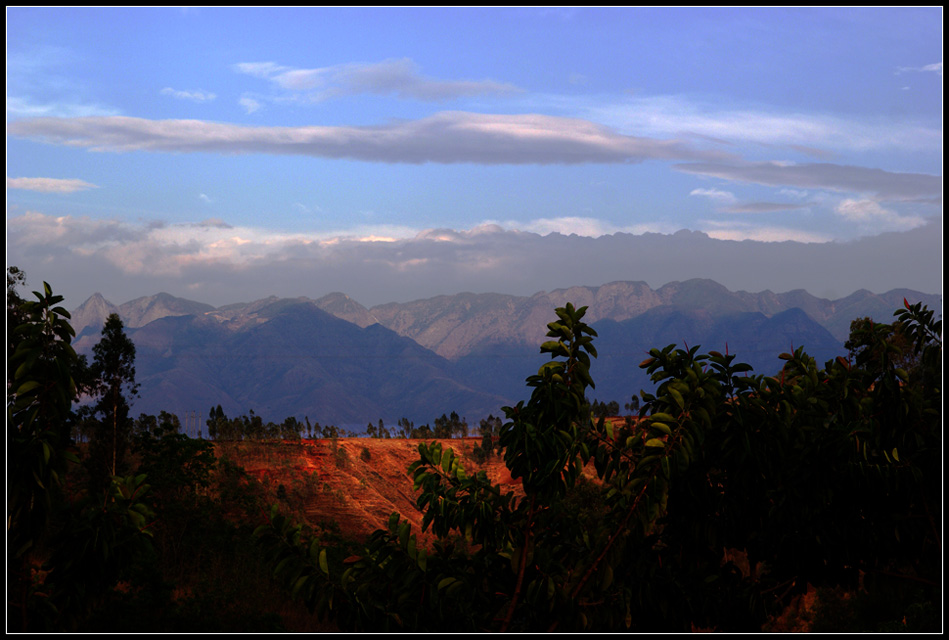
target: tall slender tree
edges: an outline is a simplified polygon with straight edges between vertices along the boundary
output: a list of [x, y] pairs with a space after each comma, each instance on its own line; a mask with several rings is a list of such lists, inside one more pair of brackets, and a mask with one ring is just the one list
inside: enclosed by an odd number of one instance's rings
[[90, 476], [93, 486], [108, 484], [107, 476], [113, 476], [122, 472], [132, 423], [129, 413], [129, 400], [137, 395], [139, 386], [135, 380], [135, 345], [126, 335], [123, 324], [118, 314], [112, 313], [106, 320], [99, 343], [93, 347], [94, 358], [91, 367], [91, 394], [96, 400], [90, 411], [97, 420], [92, 439], [90, 453]]

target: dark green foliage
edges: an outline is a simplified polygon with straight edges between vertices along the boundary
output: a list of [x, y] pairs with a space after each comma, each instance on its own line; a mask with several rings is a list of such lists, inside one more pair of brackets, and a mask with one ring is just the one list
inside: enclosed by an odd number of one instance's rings
[[468, 423], [453, 410], [450, 415], [442, 414], [442, 416], [435, 419], [434, 424], [433, 437], [440, 439], [459, 437], [467, 437], [468, 431]]
[[19, 321], [16, 326], [8, 326], [7, 446], [7, 522], [8, 618], [11, 629], [27, 630], [34, 627], [36, 599], [31, 572], [34, 566], [31, 557], [42, 551], [51, 532], [52, 519], [62, 503], [62, 488], [68, 462], [78, 460], [68, 449], [72, 401], [76, 391], [74, 372], [79, 361], [70, 343], [74, 333], [68, 322], [69, 313], [58, 304], [64, 299], [54, 294], [45, 281], [43, 293], [35, 292], [36, 301], [27, 301], [9, 293], [21, 280], [15, 274], [11, 283], [11, 268], [8, 272], [8, 321]]
[[595, 400], [591, 406], [591, 412], [594, 418], [606, 417], [610, 417], [619, 415], [619, 405], [618, 401], [602, 402]]
[[227, 430], [228, 420], [220, 404], [215, 407], [212, 407], [209, 412], [209, 416], [206, 422], [208, 437], [213, 440], [218, 439], [222, 433]]
[[300, 440], [305, 426], [304, 424], [299, 422], [295, 417], [290, 416], [285, 419], [283, 423], [279, 426], [279, 438], [286, 440]]
[[[320, 616], [332, 617], [342, 629], [360, 631], [688, 631], [693, 628], [755, 632], [807, 586], [857, 588], [857, 578], [891, 576], [905, 584], [890, 601], [919, 627], [934, 631], [932, 609], [940, 600], [941, 432], [941, 326], [927, 309], [906, 304], [896, 324], [854, 331], [855, 363], [839, 358], [820, 367], [801, 349], [779, 356], [787, 362], [778, 377], [756, 376], [733, 355], [670, 347], [654, 349], [641, 365], [657, 385], [654, 394], [643, 393], [639, 422], [617, 426], [593, 420], [585, 400], [595, 333], [581, 321], [586, 309], [560, 308], [541, 349], [555, 358], [527, 380], [531, 399], [508, 408], [499, 439], [510, 474], [523, 483], [524, 497], [489, 482], [483, 472], [468, 476], [453, 451], [435, 443], [419, 445], [419, 459], [411, 467], [425, 528], [437, 537], [430, 549], [424, 549], [397, 514], [354, 555], [337, 562], [331, 547], [306, 537], [276, 510], [256, 534], [280, 581]], [[910, 371], [896, 366], [896, 332], [919, 358]], [[596, 479], [581, 479], [586, 464]]]
[[[191, 438], [179, 432], [180, 424], [173, 415], [162, 412], [160, 424], [153, 430], [137, 433], [133, 441], [133, 452], [139, 456], [139, 472], [147, 474], [155, 497], [163, 505], [169, 506], [184, 503], [191, 503], [208, 488], [216, 462], [213, 445], [207, 441]], [[149, 422], [148, 417], [143, 415], [137, 422]]]
[[9, 376], [7, 397], [8, 613], [11, 630], [73, 630], [100, 602], [105, 590], [151, 552], [149, 520], [154, 514], [142, 500], [149, 490], [143, 475], [123, 477], [112, 476], [102, 491], [67, 504], [61, 491], [69, 462], [79, 461], [68, 449], [73, 419], [71, 405], [76, 393], [76, 381], [81, 364], [70, 344], [74, 332], [68, 322], [69, 313], [57, 305], [63, 297], [53, 295], [50, 286], [44, 282], [44, 293], [35, 292], [36, 301], [11, 300], [20, 307], [8, 316], [21, 320], [10, 335]]
[[640, 400], [637, 395], [633, 395], [629, 403], [624, 404], [624, 408], [628, 411], [632, 413], [638, 412], [640, 405]]
[[126, 459], [133, 422], [129, 414], [129, 400], [137, 395], [138, 385], [135, 381], [135, 346], [125, 334], [123, 323], [117, 314], [113, 313], [108, 316], [103, 328], [101, 340], [93, 347], [93, 362], [89, 369], [90, 386], [88, 390], [95, 403], [81, 411], [82, 419], [91, 423], [89, 455], [86, 461], [92, 493], [100, 493], [107, 485], [111, 476], [123, 474], [129, 470]]
[[[21, 306], [24, 301], [19, 294], [18, 288], [26, 283], [26, 274], [16, 266], [9, 266], [7, 270], [7, 322], [6, 326], [8, 349], [8, 361], [13, 355], [18, 342], [14, 340], [14, 331], [25, 319]], [[8, 383], [12, 373], [8, 367]]]
[[[36, 301], [21, 301], [13, 316], [22, 322], [10, 332], [11, 350], [8, 361], [7, 420], [7, 461], [8, 559], [17, 560], [32, 547], [45, 532], [69, 461], [76, 458], [67, 451], [72, 401], [76, 393], [74, 373], [78, 360], [70, 343], [74, 333], [68, 322], [69, 313], [58, 305], [64, 298], [53, 294], [49, 285], [44, 283], [44, 293], [34, 292]], [[12, 315], [8, 306], [8, 318]]]
[[[142, 415], [134, 423], [130, 463], [139, 462], [137, 474], [109, 477], [103, 491], [90, 492], [80, 477], [83, 472], [68, 437], [77, 424], [71, 409], [82, 367], [70, 344], [73, 333], [59, 297], [46, 284], [34, 303], [8, 294], [8, 318], [19, 318], [19, 325], [8, 327], [7, 459], [8, 549], [7, 561], [8, 631], [47, 632], [261, 632], [286, 630], [279, 615], [286, 611], [282, 598], [269, 585], [267, 569], [259, 562], [249, 529], [231, 524], [225, 517], [248, 523], [261, 517], [263, 491], [256, 481], [231, 462], [216, 463], [211, 444], [182, 435], [177, 417], [162, 411], [158, 417]], [[320, 537], [343, 551], [347, 544], [328, 525]], [[303, 611], [291, 614], [303, 619]]]
[[66, 511], [65, 523], [51, 542], [52, 555], [43, 567], [49, 572], [36, 595], [42, 595], [44, 614], [39, 611], [35, 619], [49, 630], [72, 630], [80, 627], [89, 616], [106, 601], [108, 591], [118, 580], [129, 579], [137, 568], [153, 559], [151, 521], [156, 515], [144, 501], [151, 489], [142, 476], [113, 477], [109, 493], [102, 499], [93, 496]]
[[475, 446], [472, 451], [472, 458], [479, 464], [483, 464], [489, 460], [494, 453], [495, 447], [495, 440], [500, 432], [502, 424], [501, 419], [489, 414], [487, 418], [480, 420], [479, 431], [482, 437], [480, 444]]

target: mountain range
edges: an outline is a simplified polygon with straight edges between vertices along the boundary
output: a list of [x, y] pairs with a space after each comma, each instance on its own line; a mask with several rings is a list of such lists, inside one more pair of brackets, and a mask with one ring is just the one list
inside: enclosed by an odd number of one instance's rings
[[538, 352], [555, 307], [568, 303], [589, 307], [585, 319], [599, 334], [595, 344], [600, 355], [590, 369], [597, 386], [590, 399], [626, 401], [649, 383], [637, 365], [651, 348], [674, 344], [730, 351], [762, 373], [772, 374], [780, 368], [779, 353], [802, 346], [821, 363], [842, 353], [852, 319], [868, 316], [888, 323], [905, 298], [941, 311], [941, 296], [905, 290], [876, 294], [863, 290], [836, 301], [817, 298], [802, 290], [778, 294], [734, 292], [709, 279], [669, 283], [655, 290], [642, 282], [615, 282], [595, 287], [581, 286], [524, 296], [464, 293], [367, 308], [340, 292], [317, 299], [276, 297], [217, 307], [160, 293], [115, 306], [96, 293], [71, 313], [77, 351], [90, 354], [107, 315], [118, 313], [137, 349], [136, 366], [141, 389], [132, 413], [203, 413], [219, 403], [228, 415], [255, 413], [275, 422], [289, 416], [327, 423], [362, 425], [382, 419], [391, 426], [403, 416], [420, 425], [453, 410], [473, 423], [527, 396], [523, 381], [547, 359]]

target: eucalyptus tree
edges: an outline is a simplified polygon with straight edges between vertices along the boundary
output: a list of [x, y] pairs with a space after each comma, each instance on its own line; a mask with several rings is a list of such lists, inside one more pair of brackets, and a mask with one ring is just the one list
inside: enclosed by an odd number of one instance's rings
[[93, 487], [97, 489], [108, 485], [109, 477], [119, 475], [125, 471], [125, 455], [128, 448], [133, 422], [130, 416], [130, 400], [137, 395], [139, 386], [136, 382], [135, 359], [136, 352], [134, 344], [124, 332], [124, 325], [117, 313], [111, 313], [105, 321], [100, 340], [93, 348], [93, 359], [89, 373], [89, 393], [94, 402], [84, 411], [93, 422], [88, 466]]

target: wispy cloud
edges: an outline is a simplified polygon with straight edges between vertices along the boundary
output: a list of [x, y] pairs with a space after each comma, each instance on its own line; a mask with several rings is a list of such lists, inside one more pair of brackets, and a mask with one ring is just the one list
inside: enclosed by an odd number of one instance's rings
[[245, 113], [251, 114], [261, 109], [262, 105], [259, 101], [255, 99], [250, 97], [245, 96], [240, 98], [238, 102], [240, 106], [244, 109]]
[[899, 173], [864, 167], [823, 163], [811, 163], [801, 164], [769, 162], [724, 163], [714, 162], [681, 164], [673, 165], [677, 170], [694, 174], [720, 178], [725, 180], [775, 186], [782, 186], [806, 189], [822, 189], [875, 195], [878, 199], [891, 200], [916, 200], [929, 199], [942, 195], [942, 177], [916, 173]]
[[212, 101], [216, 98], [216, 94], [200, 90], [193, 90], [189, 91], [177, 90], [167, 87], [160, 91], [160, 94], [170, 96], [176, 99], [185, 100], [201, 103]]
[[901, 67], [896, 71], [897, 75], [903, 73], [912, 72], [935, 73], [941, 77], [943, 74], [943, 63], [941, 62], [926, 65], [919, 67]]
[[733, 193], [713, 188], [709, 189], [699, 188], [691, 191], [690, 195], [708, 198], [720, 206], [719, 211], [726, 213], [766, 213], [785, 210], [791, 210], [804, 208], [810, 205], [798, 203], [752, 202], [739, 202], [737, 198]]
[[6, 108], [8, 117], [13, 118], [56, 117], [66, 118], [81, 117], [114, 116], [121, 114], [120, 110], [93, 102], [71, 101], [65, 100], [40, 102], [19, 96], [7, 96]]
[[855, 222], [863, 229], [875, 232], [886, 231], [903, 231], [920, 227], [926, 224], [926, 219], [917, 215], [903, 215], [882, 206], [879, 202], [869, 199], [845, 199], [834, 209], [838, 215], [851, 222]]
[[781, 146], [812, 156], [821, 157], [840, 150], [862, 151], [891, 148], [911, 150], [942, 150], [942, 130], [939, 126], [881, 118], [846, 118], [818, 113], [790, 113], [764, 108], [724, 108], [720, 105], [711, 105], [679, 96], [653, 96], [629, 99], [621, 103], [573, 104], [574, 108], [586, 117], [611, 126], [622, 132], [646, 136], [693, 136], [709, 141], [750, 143]]
[[733, 193], [712, 188], [712, 189], [697, 188], [690, 192], [690, 196], [695, 196], [704, 197], [723, 204], [731, 204], [736, 202], [737, 200]]
[[74, 117], [119, 115], [121, 111], [96, 99], [75, 70], [84, 64], [91, 64], [81, 52], [61, 46], [37, 45], [24, 50], [8, 51], [7, 62], [7, 88], [6, 111], [8, 118], [36, 117]]
[[69, 193], [98, 188], [97, 185], [78, 179], [67, 179], [45, 178], [41, 177], [33, 178], [13, 178], [7, 177], [6, 182], [7, 189], [16, 189], [52, 193]]
[[518, 88], [510, 84], [487, 80], [474, 81], [440, 80], [421, 75], [417, 65], [409, 59], [393, 59], [375, 63], [357, 63], [307, 69], [293, 68], [270, 62], [239, 63], [233, 66], [236, 71], [270, 81], [277, 88], [288, 91], [301, 93], [307, 100], [315, 102], [344, 96], [361, 94], [392, 95], [399, 98], [426, 101], [441, 101], [487, 94], [508, 94], [520, 92]]
[[793, 203], [759, 202], [749, 202], [745, 203], [735, 204], [722, 209], [725, 213], [747, 214], [768, 213], [780, 211], [787, 211], [808, 208], [809, 204]]
[[573, 235], [590, 238], [597, 238], [618, 233], [640, 234], [645, 233], [671, 233], [676, 229], [668, 224], [657, 222], [650, 222], [619, 226], [597, 218], [577, 216], [565, 216], [552, 218], [541, 218], [523, 222], [507, 221], [503, 222], [493, 221], [486, 221], [487, 225], [496, 225], [501, 229], [534, 233], [545, 236], [554, 233], [568, 236]]
[[804, 230], [784, 227], [747, 225], [733, 222], [705, 221], [702, 226], [704, 231], [709, 237], [717, 240], [742, 242], [747, 241], [766, 243], [794, 242], [799, 243], [832, 243], [832, 238], [825, 234]]
[[588, 121], [544, 115], [498, 115], [461, 112], [442, 112], [425, 118], [376, 126], [251, 127], [194, 120], [153, 120], [125, 117], [91, 118], [40, 118], [16, 121], [8, 124], [8, 134], [63, 145], [85, 147], [98, 151], [123, 151], [142, 150], [172, 152], [243, 153], [291, 154], [397, 163], [559, 164], [640, 162], [649, 159], [722, 160], [731, 157], [721, 153], [700, 151], [678, 141], [652, 139], [619, 134], [608, 128]]

